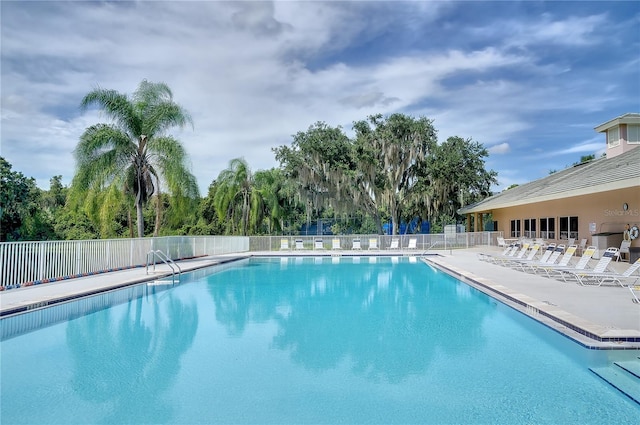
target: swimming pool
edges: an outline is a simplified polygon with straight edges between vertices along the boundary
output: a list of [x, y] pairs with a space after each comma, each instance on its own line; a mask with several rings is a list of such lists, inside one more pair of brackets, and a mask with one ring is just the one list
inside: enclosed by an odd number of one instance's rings
[[446, 274], [404, 258], [321, 258], [252, 259], [183, 276], [183, 283], [169, 289], [144, 285], [3, 319], [1, 406], [1, 423], [487, 423], [525, 424], [530, 423], [637, 423], [640, 407], [589, 371], [590, 366], [608, 363], [615, 357], [637, 357], [640, 353], [588, 350]]

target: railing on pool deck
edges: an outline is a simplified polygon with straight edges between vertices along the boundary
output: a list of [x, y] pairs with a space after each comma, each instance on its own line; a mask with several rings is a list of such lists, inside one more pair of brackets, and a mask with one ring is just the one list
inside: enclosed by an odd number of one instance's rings
[[[69, 241], [5, 242], [0, 244], [0, 290], [43, 283], [111, 271], [145, 266], [147, 261], [146, 254], [152, 250], [161, 250], [172, 260], [177, 260], [212, 255], [265, 251], [282, 252], [281, 248], [286, 244], [286, 250], [295, 251], [297, 241], [303, 250], [330, 251], [336, 247], [342, 250], [352, 250], [356, 239], [360, 241], [360, 247], [363, 252], [369, 251], [375, 240], [376, 250], [394, 250], [422, 254], [433, 251], [466, 248], [482, 245], [497, 245], [497, 237], [502, 236], [502, 232], [471, 232], [463, 233], [400, 235], [321, 235], [253, 236], [249, 237], [235, 236], [174, 236], [151, 238]], [[411, 239], [415, 240], [415, 248], [409, 246]], [[397, 248], [391, 244], [397, 240]]]
[[177, 260], [212, 255], [246, 252], [249, 250], [249, 238], [238, 236], [171, 236], [167, 237], [99, 240], [61, 241], [9, 242], [0, 243], [0, 290], [43, 283], [111, 271], [145, 266], [147, 261], [147, 253], [152, 250], [161, 250], [172, 260]]
[[[422, 253], [429, 251], [469, 248], [476, 246], [497, 246], [497, 237], [502, 236], [502, 232], [466, 232], [464, 233], [425, 234], [395, 235], [312, 235], [254, 236], [250, 237], [249, 251], [291, 251], [302, 250], [329, 251], [334, 249], [347, 250], [353, 250], [355, 239], [359, 240], [361, 251], [370, 251], [371, 241], [375, 239], [375, 250], [389, 251], [387, 250], [411, 251]], [[411, 239], [415, 239], [415, 248], [409, 246]], [[397, 240], [397, 247], [391, 244]]]

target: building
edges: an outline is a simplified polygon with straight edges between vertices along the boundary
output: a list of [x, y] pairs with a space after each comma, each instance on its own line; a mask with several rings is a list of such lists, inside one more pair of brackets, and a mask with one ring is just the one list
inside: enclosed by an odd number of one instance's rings
[[[605, 243], [618, 247], [622, 239], [622, 233], [626, 225], [640, 227], [640, 148], [640, 113], [628, 113], [595, 127], [595, 131], [606, 134], [606, 156], [553, 173], [548, 176], [504, 191], [474, 204], [461, 208], [458, 212], [467, 216], [467, 229], [478, 231], [486, 229], [502, 231], [506, 237], [515, 238], [524, 237], [535, 238], [539, 237], [551, 242], [566, 244], [569, 238], [579, 241], [587, 238], [587, 245], [602, 242], [601, 236], [611, 236]], [[640, 247], [640, 237], [632, 241], [632, 247]]]

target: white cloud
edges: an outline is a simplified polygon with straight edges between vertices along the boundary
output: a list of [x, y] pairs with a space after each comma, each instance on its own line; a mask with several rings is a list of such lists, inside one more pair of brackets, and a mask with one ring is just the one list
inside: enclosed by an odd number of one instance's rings
[[497, 144], [489, 147], [488, 150], [490, 154], [495, 154], [499, 155], [501, 154], [505, 154], [511, 151], [511, 149], [509, 143], [505, 142], [503, 143]]
[[[97, 85], [131, 94], [142, 79], [165, 82], [173, 89], [175, 100], [192, 113], [195, 127], [174, 132], [190, 155], [202, 192], [233, 157], [244, 157], [254, 170], [277, 166], [271, 148], [290, 143], [291, 135], [320, 120], [349, 132], [352, 122], [371, 114], [401, 112], [433, 119], [441, 140], [453, 135], [473, 139], [491, 147], [491, 153], [504, 157], [540, 147], [539, 128], [544, 124], [536, 115], [553, 114], [566, 124], [589, 121], [585, 114], [610, 110], [611, 106], [623, 104], [638, 58], [629, 57], [614, 68], [581, 72], [577, 65], [542, 57], [528, 49], [513, 49], [513, 43], [589, 46], [596, 42], [598, 29], [607, 25], [608, 13], [597, 13], [581, 18], [562, 14], [516, 17], [497, 22], [487, 18], [457, 26], [450, 22], [460, 4], [453, 2], [199, 2], [81, 2], [7, 3], [2, 5], [2, 154], [17, 169], [35, 177], [44, 188], [53, 175], [62, 174], [65, 182], [71, 181], [74, 165], [71, 153], [86, 126], [102, 120], [93, 110], [81, 115], [78, 106], [83, 96]], [[449, 32], [452, 28], [466, 40], [461, 45], [421, 38], [426, 27]], [[625, 111], [607, 112], [576, 138], [587, 139], [594, 126]], [[358, 60], [351, 57], [361, 45], [365, 51]], [[496, 36], [500, 41], [486, 44], [477, 41]], [[440, 15], [447, 14], [447, 22], [439, 22]]]

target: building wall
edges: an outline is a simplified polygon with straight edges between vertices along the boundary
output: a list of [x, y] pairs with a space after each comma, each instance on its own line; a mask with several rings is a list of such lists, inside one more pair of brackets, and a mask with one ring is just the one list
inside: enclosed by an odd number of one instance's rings
[[[498, 222], [498, 230], [504, 232], [505, 237], [510, 237], [511, 227], [511, 220], [521, 220], [521, 231], [525, 232], [522, 220], [532, 218], [536, 219], [536, 225], [537, 237], [540, 232], [539, 218], [554, 217], [556, 238], [549, 241], [558, 243], [560, 239], [560, 217], [573, 216], [578, 216], [578, 242], [583, 238], [587, 238], [588, 245], [592, 242], [591, 235], [595, 233], [606, 232], [622, 232], [626, 224], [640, 226], [640, 186], [636, 187], [580, 196], [513, 207], [492, 210], [493, 220]], [[640, 246], [640, 238], [633, 241], [632, 246]], [[628, 211], [623, 210], [623, 203], [628, 203]], [[593, 222], [596, 231], [591, 227]]]

